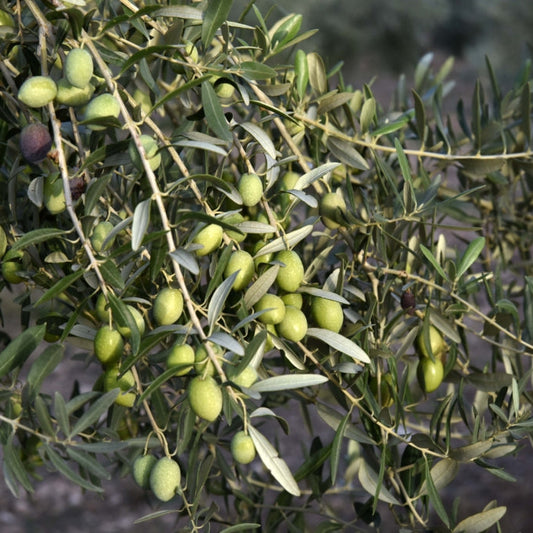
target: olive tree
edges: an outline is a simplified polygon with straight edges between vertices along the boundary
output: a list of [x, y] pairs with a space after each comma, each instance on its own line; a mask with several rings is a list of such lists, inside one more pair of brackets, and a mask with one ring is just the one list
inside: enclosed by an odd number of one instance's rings
[[[300, 44], [315, 32], [301, 32], [302, 15], [263, 13], [251, 2], [240, 19], [230, 20], [231, 0], [190, 2], [2, 2], [0, 127], [2, 300], [19, 306], [19, 331], [4, 331], [0, 356], [0, 429], [4, 480], [14, 496], [33, 491], [40, 468], [53, 469], [84, 490], [100, 492], [112, 472], [130, 472], [154, 507], [153, 519], [172, 512], [179, 530], [318, 530], [363, 529], [386, 515], [406, 532], [435, 527], [457, 532], [483, 531], [499, 523], [506, 507], [488, 501], [474, 515], [464, 516], [460, 500], [451, 508], [443, 503], [443, 491], [468, 463], [508, 480], [497, 459], [512, 454], [531, 437], [531, 358], [533, 354], [533, 283], [531, 275], [530, 208], [532, 187], [530, 73], [527, 65], [506, 95], [487, 60], [488, 85], [475, 84], [471, 101], [460, 101], [452, 114], [442, 112], [451, 88], [452, 59], [437, 67], [428, 54], [415, 65], [412, 90], [401, 77], [388, 106], [376, 101], [370, 83], [356, 89], [345, 82], [341, 68], [330, 69], [317, 52], [304, 52]], [[51, 379], [74, 359], [84, 365], [83, 375], [67, 375], [68, 390], [56, 390]]]

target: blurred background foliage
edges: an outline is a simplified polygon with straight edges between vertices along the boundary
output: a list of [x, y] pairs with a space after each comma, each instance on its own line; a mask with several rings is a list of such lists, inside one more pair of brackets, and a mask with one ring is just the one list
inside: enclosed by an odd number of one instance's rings
[[[366, 74], [376, 75], [410, 73], [419, 58], [427, 52], [442, 52], [444, 56], [452, 55], [465, 63], [466, 71], [471, 79], [485, 74], [485, 55], [489, 57], [500, 78], [504, 82], [513, 77], [529, 54], [531, 28], [533, 24], [533, 3], [502, 0], [296, 0], [286, 3], [273, 0], [256, 0], [255, 3], [264, 14], [271, 10], [274, 17], [291, 13], [303, 13], [302, 30], [318, 28], [318, 33], [310, 40], [304, 43], [304, 47], [318, 51], [327, 61], [330, 67], [340, 61], [344, 62], [344, 72], [353, 74], [364, 83]], [[250, 0], [237, 0], [234, 5], [234, 13], [243, 12], [251, 4]], [[358, 71], [365, 73], [359, 77]]]

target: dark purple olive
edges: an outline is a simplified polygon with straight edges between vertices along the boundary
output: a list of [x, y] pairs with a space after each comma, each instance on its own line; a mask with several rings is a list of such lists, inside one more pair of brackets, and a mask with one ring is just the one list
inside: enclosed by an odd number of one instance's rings
[[402, 293], [401, 300], [401, 305], [402, 309], [406, 311], [409, 315], [413, 316], [416, 306], [416, 302], [415, 297], [410, 290], [406, 290], [406, 291]]
[[23, 157], [30, 163], [38, 163], [45, 159], [52, 146], [52, 139], [47, 127], [40, 123], [33, 123], [24, 127], [20, 135], [20, 147]]

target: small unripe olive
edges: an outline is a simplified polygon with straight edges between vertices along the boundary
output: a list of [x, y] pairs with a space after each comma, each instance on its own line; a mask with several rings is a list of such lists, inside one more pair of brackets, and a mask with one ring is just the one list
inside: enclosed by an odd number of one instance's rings
[[192, 242], [196, 244], [202, 245], [202, 248], [195, 249], [195, 254], [200, 257], [210, 254], [220, 246], [223, 236], [223, 230], [220, 225], [213, 223], [205, 226], [195, 235]]
[[[85, 111], [85, 120], [90, 120], [108, 117], [118, 117], [120, 113], [120, 106], [116, 98], [112, 94], [104, 93], [92, 99], [88, 104]], [[86, 127], [94, 131], [101, 131], [105, 129], [105, 126], [97, 124], [90, 124]]]
[[183, 311], [183, 297], [181, 290], [173, 288], [165, 288], [155, 298], [153, 306], [153, 316], [155, 321], [159, 326], [170, 325], [176, 322], [180, 317]]
[[80, 48], [73, 49], [67, 54], [64, 65], [64, 73], [66, 78], [71, 85], [83, 89], [89, 84], [93, 74], [93, 58], [87, 50]]
[[24, 81], [19, 90], [18, 95], [18, 99], [26, 105], [33, 108], [42, 107], [53, 101], [57, 93], [57, 86], [53, 79], [47, 76], [34, 76]]
[[263, 195], [263, 184], [261, 178], [255, 174], [247, 173], [241, 176], [238, 185], [238, 189], [243, 201], [243, 204], [248, 207], [252, 207], [258, 204]]
[[156, 462], [153, 466], [150, 473], [150, 487], [154, 495], [162, 502], [166, 502], [172, 499], [176, 494], [180, 486], [181, 478], [181, 471], [177, 462], [171, 458], [167, 457], [163, 457]]
[[135, 404], [136, 394], [132, 389], [135, 387], [135, 379], [131, 370], [126, 371], [125, 373], [121, 375], [118, 367], [114, 366], [106, 370], [104, 377], [104, 390], [108, 391], [119, 388], [120, 392], [115, 399], [115, 404], [127, 407], [131, 407]]
[[104, 322], [108, 321], [109, 317], [109, 307], [106, 299], [103, 293], [101, 291], [97, 298], [95, 306], [95, 313], [98, 319]]
[[301, 341], [305, 336], [307, 332], [308, 326], [307, 320], [305, 315], [301, 310], [291, 306], [287, 306], [285, 315], [282, 321], [276, 325], [276, 330], [279, 335], [290, 341], [297, 342]]
[[283, 264], [279, 270], [276, 279], [277, 284], [279, 288], [287, 292], [295, 292], [300, 286], [304, 277], [304, 269], [303, 264], [298, 254], [293, 250], [283, 250], [276, 254], [275, 259]]
[[48, 129], [46, 126], [40, 123], [33, 123], [24, 127], [20, 135], [20, 148], [23, 156], [29, 163], [38, 163], [45, 159], [52, 146], [52, 139]]
[[4, 280], [11, 284], [17, 284], [23, 282], [25, 278], [21, 277], [18, 273], [22, 270], [22, 265], [17, 261], [13, 261], [3, 261], [1, 266], [2, 274]]
[[[213, 376], [216, 374], [216, 369], [213, 362], [210, 357], [204, 344], [202, 344], [196, 348], [195, 353], [195, 358], [194, 367], [197, 374], [204, 376], [206, 375]], [[218, 360], [222, 359], [224, 354], [224, 350], [220, 346], [216, 344], [210, 343], [213, 351]]]
[[234, 459], [237, 463], [244, 464], [248, 464], [254, 460], [256, 453], [255, 446], [251, 437], [243, 431], [238, 431], [233, 437], [231, 443], [231, 452]]
[[341, 195], [334, 192], [329, 192], [322, 197], [319, 203], [319, 212], [322, 218], [322, 220], [325, 226], [331, 229], [337, 229], [343, 222], [343, 216], [346, 211], [346, 204], [343, 197]]
[[[224, 217], [223, 220], [225, 223], [236, 226], [237, 225], [245, 220], [244, 216], [240, 213], [233, 213]], [[238, 231], [224, 229], [225, 233], [232, 239], [236, 242], [239, 243], [245, 240], [247, 234], [238, 232]]]
[[232, 288], [237, 291], [244, 289], [248, 284], [252, 278], [255, 272], [255, 266], [253, 258], [249, 253], [243, 250], [238, 250], [233, 252], [229, 259], [224, 272], [226, 278], [237, 272]]
[[63, 78], [57, 81], [57, 87], [56, 102], [63, 105], [74, 106], [81, 106], [87, 104], [91, 99], [95, 89], [93, 85], [89, 83], [85, 87], [81, 88], [74, 86], [67, 79]]
[[195, 362], [195, 351], [189, 344], [176, 344], [171, 349], [166, 359], [166, 364], [168, 368], [176, 368], [175, 375], [180, 376], [184, 375], [191, 371]]
[[[439, 330], [434, 326], [430, 324], [429, 327], [429, 340], [431, 351], [436, 358], [441, 357], [448, 347]], [[421, 328], [416, 338], [415, 345], [416, 350], [419, 355], [430, 359], [430, 354], [424, 340], [423, 329]]]
[[343, 311], [341, 304], [337, 301], [319, 297], [313, 297], [311, 304], [311, 314], [314, 321], [318, 326], [318, 327], [330, 330], [338, 333], [342, 326], [344, 319]]
[[[140, 336], [144, 334], [146, 326], [144, 319], [140, 311], [135, 307], [131, 305], [126, 305], [135, 323]], [[131, 334], [131, 329], [127, 326], [118, 326], [118, 330], [122, 336], [126, 338], [130, 338]]]
[[281, 298], [285, 304], [286, 306], [290, 305], [299, 309], [301, 309], [303, 305], [303, 297], [301, 293], [286, 293], [281, 296]]
[[279, 296], [267, 293], [268, 294], [263, 295], [254, 306], [255, 312], [265, 311], [258, 316], [258, 320], [266, 324], [278, 324], [285, 318], [286, 307], [283, 301]]
[[427, 393], [432, 392], [438, 388], [442, 382], [444, 375], [444, 370], [442, 362], [440, 358], [436, 358], [434, 362], [428, 357], [420, 357], [417, 369], [417, 377], [420, 387]]
[[195, 414], [201, 418], [210, 422], [216, 420], [222, 411], [223, 401], [223, 396], [220, 387], [213, 377], [209, 376], [204, 377], [198, 376], [190, 381], [188, 388], [188, 400], [191, 407]]
[[124, 347], [124, 342], [119, 332], [107, 325], [101, 327], [97, 332], [94, 341], [94, 347], [95, 355], [101, 363], [107, 366], [113, 365], [119, 360], [123, 353]]
[[154, 455], [148, 454], [141, 456], [137, 457], [133, 464], [133, 477], [136, 483], [141, 487], [145, 489], [149, 488], [150, 482], [150, 476], [153, 466], [157, 463], [157, 459]]
[[62, 180], [57, 174], [51, 174], [45, 177], [43, 190], [44, 204], [45, 206], [51, 214], [58, 214], [62, 212], [66, 209], [66, 202]]
[[[140, 141], [146, 154], [146, 158], [150, 167], [154, 172], [160, 166], [161, 160], [161, 155], [158, 151], [158, 145], [154, 138], [149, 135], [143, 134], [140, 137]], [[144, 169], [140, 155], [135, 144], [132, 139], [128, 147], [128, 152], [131, 159], [136, 168], [140, 170]]]
[[231, 381], [240, 387], [248, 388], [252, 386], [256, 382], [258, 377], [257, 370], [251, 366], [246, 366], [239, 374], [233, 375], [229, 375]]
[[104, 248], [104, 243], [107, 237], [113, 229], [112, 223], [108, 221], [102, 221], [97, 224], [94, 228], [91, 237], [91, 244], [94, 250], [98, 253], [109, 250], [113, 246], [114, 239], [109, 239], [106, 243]]

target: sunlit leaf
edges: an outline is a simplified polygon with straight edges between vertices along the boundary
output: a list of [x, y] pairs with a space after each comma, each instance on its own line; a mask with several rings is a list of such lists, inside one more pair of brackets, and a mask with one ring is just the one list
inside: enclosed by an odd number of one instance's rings
[[133, 216], [132, 233], [132, 238], [131, 242], [132, 250], [138, 250], [141, 245], [147, 230], [150, 221], [151, 199], [149, 198], [138, 203], [135, 208]]
[[295, 496], [300, 496], [300, 489], [285, 461], [279, 457], [277, 450], [272, 446], [265, 436], [260, 433], [255, 427], [248, 425], [249, 433], [254, 443], [257, 452], [264, 465], [278, 482], [286, 491]]
[[480, 513], [475, 514], [468, 517], [455, 526], [451, 533], [481, 533], [488, 530], [492, 526], [498, 522], [505, 514], [508, 509], [504, 506], [488, 509]]
[[321, 328], [308, 328], [307, 335], [321, 340], [333, 348], [351, 357], [360, 363], [370, 363], [370, 359], [366, 352], [354, 342], [340, 334], [332, 331]]
[[249, 388], [257, 392], [269, 392], [285, 390], [290, 390], [319, 385], [328, 381], [328, 377], [315, 374], [292, 374], [288, 375], [275, 376], [258, 381]]

